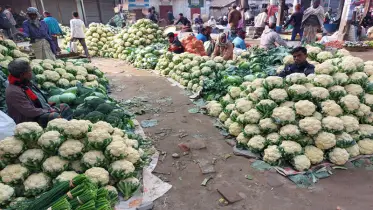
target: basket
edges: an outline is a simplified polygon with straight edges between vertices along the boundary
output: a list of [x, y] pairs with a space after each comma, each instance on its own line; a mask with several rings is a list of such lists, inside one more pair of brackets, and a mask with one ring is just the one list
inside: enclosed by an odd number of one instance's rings
[[366, 47], [345, 47], [343, 48], [351, 52], [363, 52], [368, 50], [368, 48]]

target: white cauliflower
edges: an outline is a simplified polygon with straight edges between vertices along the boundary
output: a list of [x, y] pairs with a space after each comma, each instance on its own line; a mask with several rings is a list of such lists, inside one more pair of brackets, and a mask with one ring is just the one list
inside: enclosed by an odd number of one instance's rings
[[66, 124], [64, 128], [64, 133], [65, 135], [74, 139], [81, 139], [85, 137], [91, 125], [89, 121], [88, 122], [84, 120], [77, 120], [73, 119]]
[[267, 90], [271, 90], [275, 88], [283, 88], [284, 86], [284, 81], [282, 77], [274, 76], [267, 76], [269, 77], [265, 78], [263, 85]]
[[71, 169], [72, 169], [77, 172], [79, 173], [83, 173], [85, 171], [85, 167], [84, 169], [83, 166], [80, 160], [78, 160], [70, 162], [70, 165]]
[[241, 90], [241, 88], [239, 87], [229, 87], [228, 91], [231, 97], [231, 98], [235, 99], [240, 96]]
[[292, 108], [286, 107], [277, 107], [273, 110], [272, 117], [276, 124], [286, 124], [291, 123], [295, 121], [295, 113]]
[[363, 89], [360, 85], [356, 84], [351, 84], [344, 86], [344, 87], [348, 94], [350, 94], [356, 96], [361, 96], [359, 95], [363, 94], [364, 90]]
[[348, 50], [344, 49], [340, 49], [336, 51], [338, 52], [335, 54], [339, 57], [343, 57], [351, 55], [350, 54], [350, 52]]
[[262, 117], [261, 113], [255, 109], [252, 109], [244, 113], [244, 116], [245, 122], [250, 123], [258, 123], [259, 121]]
[[245, 146], [246, 146], [249, 140], [248, 137], [247, 139], [242, 131], [237, 137], [236, 139], [238, 144], [240, 147]]
[[42, 168], [44, 172], [51, 175], [51, 176], [55, 176], [57, 175], [66, 169], [67, 169], [69, 162], [60, 158], [59, 156], [51, 156], [44, 161], [42, 165]]
[[356, 144], [356, 143], [352, 136], [349, 134], [345, 132], [340, 133], [342, 134], [336, 135], [336, 146], [342, 148], [346, 148], [351, 146], [355, 144]]
[[125, 159], [134, 164], [136, 164], [140, 159], [140, 153], [135, 149], [131, 147], [127, 147], [126, 151], [126, 155]]
[[281, 152], [284, 158], [289, 158], [293, 157], [302, 153], [302, 148], [300, 144], [294, 141], [282, 141], [279, 147], [279, 149]]
[[299, 138], [300, 134], [301, 134], [298, 128], [298, 126], [290, 124], [289, 124], [280, 128], [280, 129], [279, 133], [282, 138], [288, 140], [294, 140], [298, 138]]
[[248, 99], [254, 102], [257, 102], [265, 98], [266, 98], [267, 92], [265, 88], [257, 88], [255, 91], [249, 94], [248, 95]]
[[349, 158], [349, 154], [345, 149], [341, 148], [335, 148], [327, 155], [329, 156], [329, 160], [333, 163], [337, 165], [343, 165], [347, 162]]
[[18, 139], [13, 136], [9, 137], [7, 137], [4, 139], [0, 141], [0, 157], [9, 158], [15, 158], [19, 156], [23, 151], [25, 147], [25, 146], [24, 142]]
[[355, 116], [362, 117], [371, 115], [372, 111], [371, 113], [371, 109], [370, 106], [364, 105], [366, 104], [360, 104], [359, 108], [356, 112], [355, 114], [357, 115]]
[[316, 137], [314, 140], [315, 140], [315, 144], [317, 148], [324, 150], [330, 149], [336, 145], [336, 138], [334, 134], [326, 132], [320, 132]]
[[[261, 132], [258, 126], [259, 125], [253, 124], [249, 124], [245, 126], [244, 131], [244, 135], [248, 138], [250, 138], [256, 135], [259, 135]], [[242, 130], [241, 128], [240, 132]]]
[[219, 102], [215, 101], [213, 101], [209, 102], [206, 106], [207, 110], [209, 115], [214, 117], [218, 117], [221, 112], [223, 111], [223, 107], [222, 106]]
[[339, 98], [346, 95], [347, 93], [347, 92], [344, 87], [337, 85], [335, 86], [333, 86], [328, 89], [328, 90], [330, 94], [330, 96], [332, 99], [339, 100]]
[[334, 84], [334, 80], [332, 76], [324, 74], [319, 74], [321, 75], [316, 75], [314, 79], [313, 78], [313, 82], [315, 86], [327, 88], [333, 85]]
[[367, 155], [372, 155], [373, 153], [373, 140], [366, 138], [365, 139], [358, 141], [359, 151], [360, 149], [360, 154]]
[[373, 95], [371, 94], [364, 94], [364, 98], [363, 96], [364, 102], [365, 104], [371, 107], [373, 107]]
[[109, 158], [115, 160], [122, 159], [127, 156], [127, 152], [128, 146], [122, 141], [113, 141], [107, 146], [105, 152], [106, 156], [111, 157]]
[[117, 189], [113, 186], [109, 185], [105, 186], [104, 188], [110, 192], [112, 192], [117, 195], [118, 193]]
[[307, 98], [310, 93], [309, 94], [308, 88], [307, 88], [303, 85], [294, 84], [288, 88], [288, 93], [291, 98], [296, 101], [298, 100]]
[[347, 83], [349, 79], [348, 75], [345, 73], [338, 72], [334, 74], [333, 73], [333, 78], [336, 85], [343, 85]]
[[79, 174], [74, 171], [65, 171], [63, 172], [59, 175], [57, 176], [55, 180], [57, 183], [60, 182], [66, 181], [70, 181], [75, 178], [75, 177], [79, 175]]
[[266, 144], [272, 145], [276, 145], [280, 142], [281, 136], [277, 133], [271, 133], [267, 135], [266, 138]]
[[373, 74], [373, 65], [365, 65], [364, 68], [365, 75], [366, 73], [368, 76], [372, 76]]
[[360, 101], [358, 97], [357, 96], [348, 94], [340, 99], [340, 102], [343, 108], [348, 112], [352, 112], [358, 110], [360, 105]]
[[311, 161], [309, 159], [306, 155], [298, 155], [294, 157], [292, 161], [293, 164], [295, 169], [299, 171], [303, 171], [309, 169], [311, 165]]
[[92, 131], [96, 130], [105, 131], [110, 134], [112, 134], [114, 131], [114, 129], [111, 124], [108, 123], [104, 121], [99, 121], [95, 123], [92, 126]]
[[101, 149], [108, 145], [112, 140], [112, 136], [105, 130], [104, 130], [97, 129], [87, 133], [87, 139], [88, 145], [89, 145], [96, 149]]
[[234, 122], [230, 124], [229, 127], [229, 133], [234, 136], [238, 136], [240, 132], [241, 132], [243, 127], [239, 123], [235, 122]]
[[342, 61], [339, 65], [339, 67], [341, 71], [341, 72], [346, 73], [352, 73], [357, 71], [357, 69], [356, 65], [352, 62], [344, 60], [342, 60]]
[[259, 135], [256, 135], [251, 138], [250, 139], [247, 144], [248, 148], [254, 152], [260, 152], [264, 149], [265, 145], [265, 138]]
[[331, 100], [327, 100], [321, 103], [321, 108], [323, 113], [328, 116], [338, 116], [343, 114], [343, 110], [342, 109], [335, 101]]
[[309, 135], [314, 135], [318, 133], [321, 129], [322, 128], [321, 123], [319, 120], [314, 117], [305, 117], [305, 118], [300, 120], [299, 122], [299, 126], [301, 130], [305, 132]]
[[114, 136], [115, 135], [122, 137], [126, 136], [125, 135], [125, 132], [122, 130], [118, 128], [114, 128], [112, 135]]
[[295, 103], [296, 102], [290, 101], [287, 101], [283, 102], [281, 105], [280, 103], [280, 107], [284, 107], [293, 108]]
[[301, 100], [297, 102], [294, 105], [295, 110], [298, 115], [305, 116], [312, 116], [313, 114], [316, 110], [316, 106], [311, 102], [307, 100]]
[[105, 168], [98, 167], [94, 167], [87, 170], [86, 170], [84, 174], [94, 183], [99, 186], [104, 186], [108, 184], [109, 182], [109, 172], [104, 169]]
[[225, 112], [221, 112], [219, 115], [219, 119], [221, 122], [225, 122], [229, 117]]
[[368, 124], [360, 124], [359, 127], [359, 134], [361, 138], [373, 138], [373, 126]]
[[342, 121], [340, 118], [331, 116], [328, 116], [322, 119], [322, 125], [323, 127], [326, 131], [334, 133], [335, 132], [339, 132], [343, 131], [344, 127], [343, 119]]
[[307, 82], [308, 80], [305, 74], [301, 73], [295, 73], [288, 75], [285, 79], [287, 83], [292, 84], [302, 84]]
[[281, 103], [287, 100], [288, 96], [288, 95], [285, 89], [282, 89], [276, 88], [272, 90], [269, 93], [269, 98], [278, 103]]
[[46, 132], [40, 136], [37, 143], [43, 149], [52, 153], [56, 151], [63, 141], [63, 138], [61, 134], [57, 131], [49, 131], [47, 132]]
[[12, 165], [8, 165], [2, 170], [0, 172], [1, 181], [6, 184], [15, 184], [22, 183], [27, 176], [29, 172], [27, 168], [24, 167], [20, 164], [10, 164]]
[[14, 133], [15, 137], [16, 137], [26, 142], [35, 141], [36, 141], [43, 132], [43, 129], [38, 123], [34, 122], [25, 122], [17, 124]]
[[368, 80], [368, 75], [367, 77], [366, 73], [362, 72], [355, 72], [351, 74], [349, 78], [350, 78], [350, 83], [358, 84], [363, 85], [365, 85], [366, 84]]
[[19, 160], [22, 164], [26, 165], [35, 166], [39, 166], [41, 165], [41, 161], [43, 160], [45, 156], [43, 150], [39, 149], [28, 149], [19, 156]]
[[258, 78], [256, 79], [252, 82], [252, 86], [256, 89], [264, 87], [263, 86], [264, 79], [262, 78]]
[[129, 147], [131, 147], [137, 149], [139, 146], [139, 144], [137, 140], [135, 139], [130, 139], [126, 138], [124, 141], [125, 144]]
[[112, 163], [111, 164], [109, 168], [110, 175], [116, 178], [121, 179], [127, 178], [132, 176], [135, 170], [135, 168], [133, 164], [130, 161], [122, 159], [123, 160], [118, 160]]
[[312, 164], [317, 164], [322, 162], [324, 158], [324, 152], [320, 149], [314, 146], [310, 145], [308, 146], [306, 146], [304, 152], [308, 159], [310, 160]]
[[294, 63], [294, 59], [292, 55], [288, 55], [284, 57], [283, 60], [283, 64], [286, 65], [293, 64]]
[[331, 63], [327, 62], [323, 62], [323, 63], [316, 65], [315, 66], [315, 73], [318, 74], [325, 74], [329, 75], [333, 73], [335, 70], [334, 66]]
[[70, 122], [63, 118], [57, 118], [55, 119], [54, 119], [48, 122], [46, 130], [48, 131], [55, 130], [59, 131], [60, 132], [64, 132], [64, 130], [65, 126]]
[[276, 165], [279, 160], [282, 156], [281, 157], [281, 152], [279, 151], [278, 146], [274, 145], [269, 145], [264, 151], [263, 160], [268, 163], [275, 165]]
[[48, 81], [55, 82], [57, 82], [60, 78], [60, 76], [58, 72], [53, 71], [49, 70], [45, 70], [43, 73]]
[[331, 52], [327, 51], [323, 51], [317, 54], [317, 59], [319, 62], [323, 62], [329, 59], [333, 58], [333, 54]]
[[264, 118], [259, 121], [259, 127], [264, 133], [268, 133], [277, 131], [278, 127], [277, 128], [277, 124], [275, 124], [271, 118]]
[[49, 189], [51, 181], [50, 177], [45, 174], [46, 173], [35, 173], [28, 176], [28, 178], [24, 181], [23, 186], [24, 184], [25, 194], [27, 196], [34, 196], [39, 195]]
[[315, 87], [313, 83], [308, 83], [310, 82], [302, 84], [308, 89]]
[[348, 153], [350, 157], [350, 158], [357, 157], [359, 154], [360, 156], [360, 149], [358, 144], [355, 144], [349, 147], [345, 148]]
[[229, 117], [224, 123], [225, 128], [229, 129], [229, 128], [233, 123], [233, 122]]
[[84, 148], [84, 144], [77, 140], [71, 140], [71, 139], [61, 143], [63, 144], [59, 147], [58, 152], [61, 157], [68, 160], [74, 160], [80, 158], [82, 154]]
[[65, 88], [69, 87], [70, 85], [70, 84], [69, 80], [62, 78], [58, 80], [57, 83], [58, 87]]
[[310, 92], [313, 99], [318, 101], [322, 101], [328, 99], [330, 94], [328, 90], [322, 87], [312, 87], [314, 88], [310, 88]]
[[242, 98], [238, 99], [237, 99], [235, 103], [237, 111], [242, 114], [248, 111], [253, 108], [253, 102], [250, 101], [246, 99]]
[[84, 165], [88, 168], [95, 167], [100, 167], [104, 166], [106, 158], [102, 151], [95, 150], [91, 150], [84, 154], [81, 160]]
[[0, 205], [5, 205], [13, 199], [11, 198], [15, 195], [15, 191], [14, 188], [8, 185], [6, 185], [2, 183], [0, 183]]

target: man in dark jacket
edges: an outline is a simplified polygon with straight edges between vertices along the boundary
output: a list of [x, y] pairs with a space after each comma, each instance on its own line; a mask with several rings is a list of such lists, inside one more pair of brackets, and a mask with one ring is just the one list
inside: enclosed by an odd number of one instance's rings
[[315, 69], [314, 65], [308, 63], [306, 59], [307, 59], [307, 49], [304, 47], [297, 47], [292, 50], [292, 54], [294, 59], [294, 64], [292, 64], [285, 66], [284, 70], [282, 70], [278, 76], [285, 78], [287, 76], [294, 73], [304, 73], [305, 75], [314, 74], [315, 70]]
[[291, 41], [295, 41], [296, 35], [299, 34], [300, 38], [300, 40], [302, 40], [303, 34], [303, 29], [301, 28], [303, 15], [303, 12], [301, 12], [301, 5], [299, 4], [298, 3], [295, 7], [295, 11], [291, 16], [289, 20], [288, 20], [284, 26], [284, 30], [285, 29], [287, 28], [289, 24], [292, 24], [294, 27], [292, 32]]
[[3, 9], [0, 5], [0, 29], [2, 29], [3, 30], [5, 34], [4, 34], [7, 38], [12, 39], [12, 35], [11, 30], [12, 25], [3, 12]]
[[49, 103], [43, 94], [31, 81], [32, 75], [32, 71], [29, 63], [21, 59], [15, 59], [9, 63], [8, 68], [10, 74], [8, 78], [9, 84], [5, 92], [6, 102], [8, 109], [8, 114], [16, 123], [29, 122], [38, 122], [41, 126], [45, 127], [48, 122], [56, 118], [64, 118], [68, 120], [72, 119], [73, 112], [67, 104], [60, 104], [57, 106]]

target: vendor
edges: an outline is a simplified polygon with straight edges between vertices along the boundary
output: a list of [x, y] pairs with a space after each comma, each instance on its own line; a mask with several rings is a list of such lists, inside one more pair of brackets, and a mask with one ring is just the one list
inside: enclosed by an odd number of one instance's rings
[[212, 57], [220, 56], [223, 57], [224, 60], [232, 60], [233, 58], [233, 44], [229, 41], [228, 40], [227, 35], [224, 33], [223, 33], [219, 35], [216, 45], [213, 52]]
[[246, 31], [242, 29], [239, 29], [237, 33], [238, 36], [231, 42], [234, 44], [234, 48], [238, 48], [244, 50], [248, 49], [247, 48], [244, 40], [245, 40], [246, 35]]
[[183, 25], [182, 30], [182, 32], [192, 32], [191, 27], [191, 23], [187, 18], [183, 16], [183, 13], [181, 13], [180, 12], [179, 17], [178, 21], [174, 24], [176, 25], [180, 23]]
[[284, 69], [285, 70], [282, 70], [278, 76], [285, 78], [287, 76], [294, 73], [304, 73], [305, 75], [314, 74], [315, 70], [315, 66], [307, 62], [307, 49], [304, 47], [297, 47], [293, 49], [291, 53], [293, 56], [294, 60], [294, 64], [286, 65]]
[[200, 41], [204, 42], [208, 41], [207, 34], [207, 30], [206, 28], [202, 28], [200, 33], [196, 36], [197, 40], [202, 40]]
[[170, 45], [169, 46], [168, 51], [173, 52], [177, 54], [180, 54], [184, 52], [184, 48], [180, 41], [178, 39], [173, 32], [168, 33], [167, 35], [169, 42]]
[[68, 120], [72, 119], [73, 111], [65, 104], [60, 104], [57, 106], [53, 106], [56, 104], [48, 104], [46, 97], [42, 93], [31, 81], [32, 75], [32, 71], [28, 62], [21, 59], [15, 59], [9, 63], [8, 68], [9, 73], [8, 81], [9, 79], [9, 84], [5, 92], [6, 101], [9, 116], [17, 123], [28, 122], [38, 122], [41, 126], [45, 127], [48, 123], [50, 121], [57, 118], [64, 118]]
[[25, 36], [30, 38], [30, 43], [32, 44], [32, 48], [34, 52], [37, 59], [48, 59], [55, 60], [56, 47], [49, 33], [48, 26], [43, 20], [39, 20], [38, 14], [38, 10], [32, 6], [27, 9], [27, 14], [29, 19], [23, 23], [23, 31]]
[[282, 39], [280, 35], [274, 30], [276, 26], [276, 24], [274, 23], [270, 23], [268, 28], [267, 28], [264, 30], [260, 40], [260, 47], [268, 50], [276, 47], [276, 44], [282, 46], [287, 46], [286, 42]]

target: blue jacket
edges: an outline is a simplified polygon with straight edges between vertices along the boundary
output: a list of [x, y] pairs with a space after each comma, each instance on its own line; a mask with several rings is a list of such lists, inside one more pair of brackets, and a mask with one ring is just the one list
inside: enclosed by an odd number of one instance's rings
[[246, 50], [247, 48], [245, 43], [243, 39], [237, 36], [232, 42], [233, 43], [235, 48], [240, 48], [238, 49]]
[[63, 34], [63, 33], [59, 25], [57, 20], [53, 17], [46, 17], [45, 19], [44, 17], [44, 22], [47, 24], [49, 32], [52, 35], [59, 35]]
[[203, 42], [209, 41], [208, 40], [207, 38], [204, 34], [200, 33], [196, 36], [197, 40], [201, 40]]
[[311, 64], [310, 65], [307, 61], [304, 63], [299, 65], [295, 64], [293, 64], [285, 66], [284, 70], [282, 70], [278, 76], [281, 77], [285, 78], [287, 76], [294, 73], [304, 73], [306, 76], [310, 74], [314, 74], [315, 70], [315, 66]]

